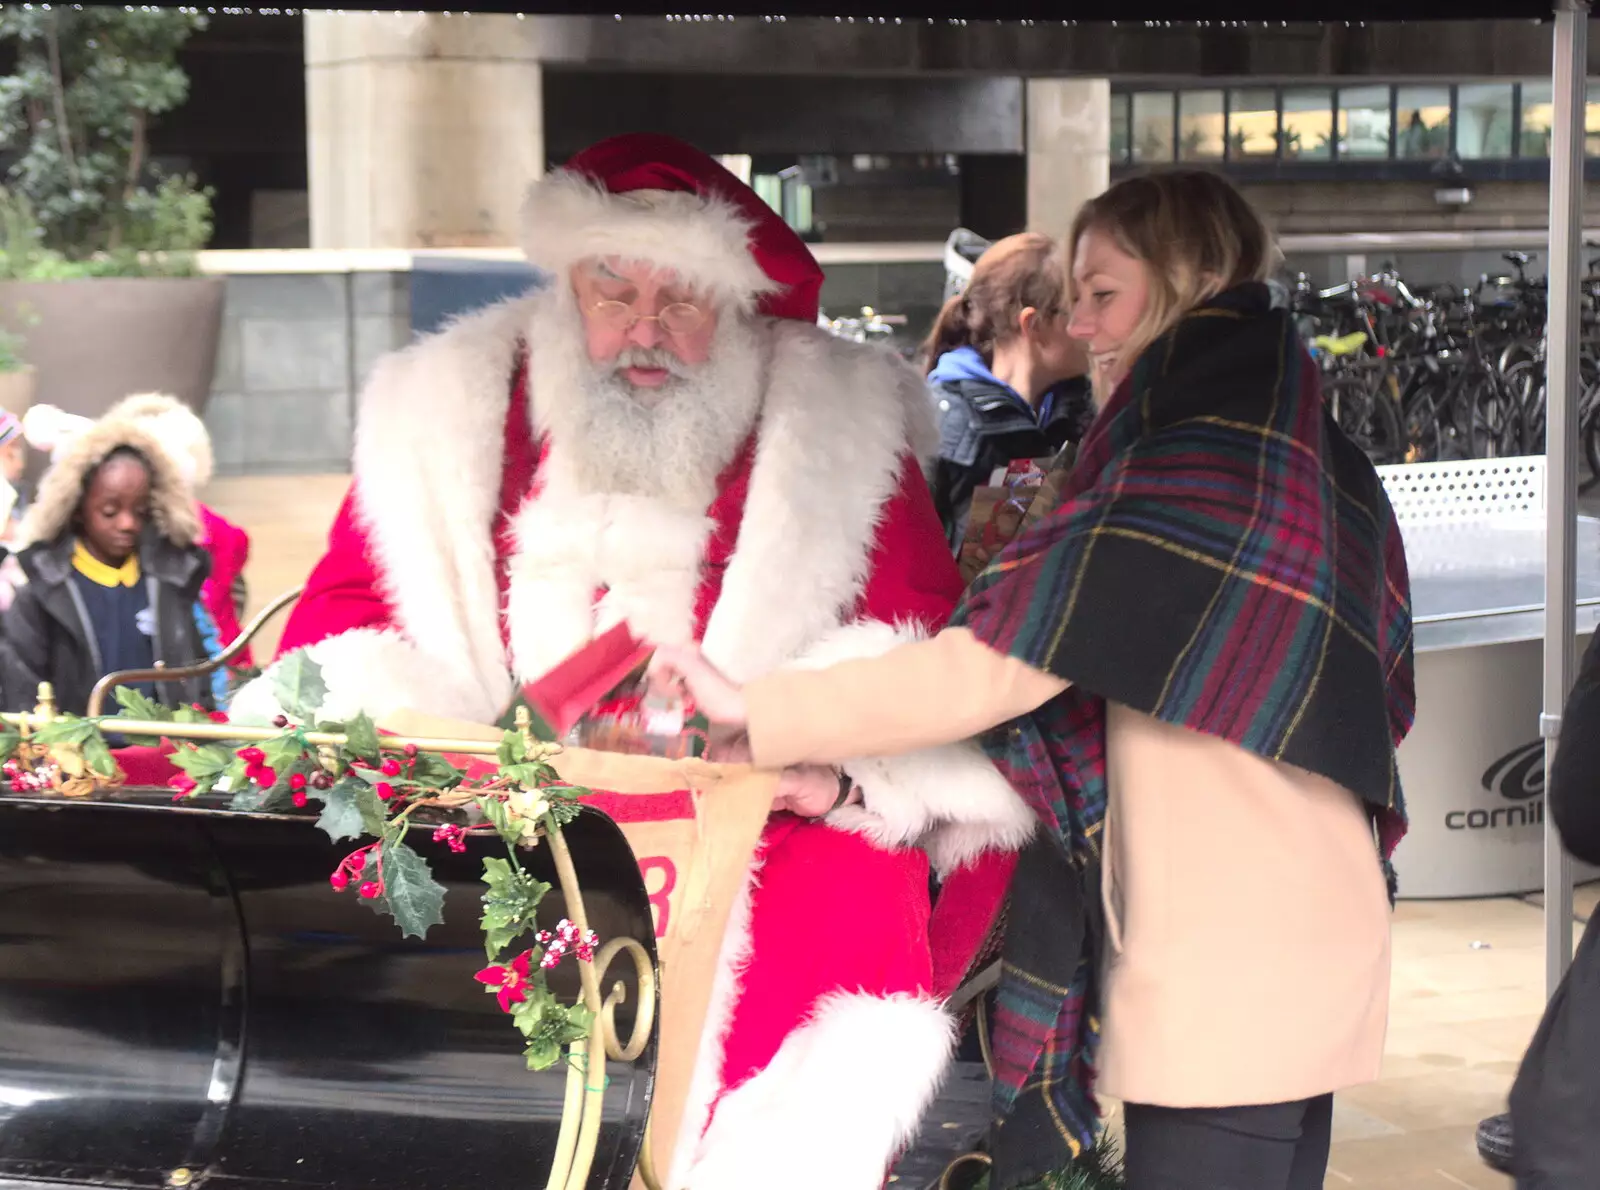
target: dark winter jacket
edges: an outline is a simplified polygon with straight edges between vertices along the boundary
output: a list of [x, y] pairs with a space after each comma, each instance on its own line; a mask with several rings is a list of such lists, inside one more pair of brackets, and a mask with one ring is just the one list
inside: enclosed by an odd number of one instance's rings
[[977, 350], [964, 346], [941, 356], [928, 378], [940, 430], [940, 442], [932, 483], [934, 502], [952, 550], [958, 549], [965, 533], [973, 492], [989, 483], [991, 474], [1015, 461], [1053, 456], [1067, 441], [1078, 441], [1093, 415], [1087, 382], [1079, 379], [1064, 382], [1046, 393], [1036, 412], [1021, 395], [994, 376]]
[[1549, 809], [1566, 849], [1588, 864], [1600, 864], [1600, 633], [1596, 633], [1587, 649], [1563, 711], [1559, 745], [1556, 751], [1547, 798]]
[[[120, 444], [136, 447], [152, 463], [151, 515], [139, 547], [140, 571], [154, 625], [153, 659], [170, 667], [192, 664], [206, 657], [194, 611], [210, 566], [205, 551], [194, 545], [199, 523], [178, 471], [148, 433], [128, 423], [103, 420], [80, 435], [46, 474], [19, 533], [17, 557], [28, 580], [0, 620], [0, 704], [12, 711], [33, 709], [40, 681], [52, 682], [57, 709], [83, 715], [94, 684], [107, 672], [81, 590], [74, 580], [72, 522], [88, 471]], [[156, 684], [155, 697], [169, 705], [198, 703], [209, 708], [214, 704], [208, 677]]]

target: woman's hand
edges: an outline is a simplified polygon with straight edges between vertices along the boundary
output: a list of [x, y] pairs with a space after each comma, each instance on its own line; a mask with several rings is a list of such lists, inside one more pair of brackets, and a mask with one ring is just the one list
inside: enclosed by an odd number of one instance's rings
[[744, 728], [747, 724], [747, 713], [742, 688], [729, 679], [707, 661], [696, 646], [658, 646], [646, 675], [651, 691], [661, 697], [691, 698], [697, 711], [705, 715], [710, 723], [723, 728]]

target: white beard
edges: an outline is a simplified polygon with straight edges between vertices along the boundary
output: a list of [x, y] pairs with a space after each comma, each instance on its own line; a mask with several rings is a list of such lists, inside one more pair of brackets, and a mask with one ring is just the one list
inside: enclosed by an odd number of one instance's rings
[[658, 499], [683, 512], [702, 514], [715, 498], [717, 480], [753, 429], [765, 389], [766, 353], [750, 322], [727, 310], [722, 313], [706, 363], [689, 368], [676, 363], [656, 405], [646, 406], [615, 369], [615, 363], [597, 366], [587, 358], [578, 308], [568, 288], [558, 282], [542, 293], [529, 336], [531, 402], [536, 429], [552, 436], [551, 468], [578, 493], [630, 495]]

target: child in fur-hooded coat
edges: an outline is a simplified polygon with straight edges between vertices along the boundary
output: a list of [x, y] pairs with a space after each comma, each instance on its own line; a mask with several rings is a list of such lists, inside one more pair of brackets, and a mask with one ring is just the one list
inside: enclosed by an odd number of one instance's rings
[[[40, 681], [51, 681], [60, 710], [83, 715], [93, 686], [104, 673], [162, 662], [171, 667], [190, 664], [206, 656], [194, 610], [209, 568], [207, 554], [194, 543], [200, 527], [187, 488], [167, 453], [146, 430], [128, 421], [105, 418], [74, 438], [46, 473], [19, 530], [16, 553], [28, 581], [0, 621], [0, 699], [10, 711], [33, 707]], [[145, 693], [167, 704], [213, 704], [208, 681], [203, 677], [146, 685]]]

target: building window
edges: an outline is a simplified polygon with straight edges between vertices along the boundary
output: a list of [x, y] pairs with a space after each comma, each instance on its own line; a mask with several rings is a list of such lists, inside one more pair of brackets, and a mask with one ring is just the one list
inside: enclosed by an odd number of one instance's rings
[[1223, 94], [1221, 90], [1185, 91], [1179, 94], [1179, 155], [1183, 161], [1222, 160], [1224, 144], [1224, 117]]
[[1118, 164], [1126, 162], [1130, 155], [1131, 134], [1130, 130], [1129, 95], [1124, 93], [1111, 95], [1110, 134], [1110, 146], [1111, 162]]
[[1285, 160], [1322, 161], [1331, 159], [1333, 134], [1333, 98], [1331, 89], [1286, 89], [1283, 94], [1282, 117], [1283, 156]]
[[1450, 90], [1448, 86], [1401, 86], [1396, 89], [1397, 141], [1397, 157], [1411, 160], [1444, 158], [1450, 150], [1451, 112]]
[[1237, 89], [1229, 92], [1228, 136], [1227, 152], [1230, 160], [1235, 161], [1272, 158], [1276, 156], [1278, 139], [1278, 123], [1276, 95], [1272, 89]]
[[1338, 155], [1344, 159], [1371, 159], [1386, 158], [1390, 155], [1391, 137], [1391, 91], [1387, 86], [1367, 86], [1340, 89], [1338, 93], [1337, 125], [1338, 129]]
[[[1456, 120], [1457, 154], [1464, 159], [1504, 159], [1512, 156], [1513, 85], [1509, 84], [1464, 84], [1459, 87]], [[1399, 109], [1404, 120], [1405, 107], [1402, 102]]]
[[[1521, 84], [1522, 100], [1521, 155], [1525, 157], [1548, 157], [1551, 149], [1553, 120], [1553, 107], [1551, 87], [1549, 81], [1532, 81]], [[1585, 155], [1591, 157], [1600, 156], [1600, 87], [1591, 81], [1588, 85], [1585, 118]]]
[[1174, 157], [1174, 94], [1170, 92], [1137, 92], [1132, 95], [1132, 139], [1133, 161], [1143, 163], [1171, 162]]

